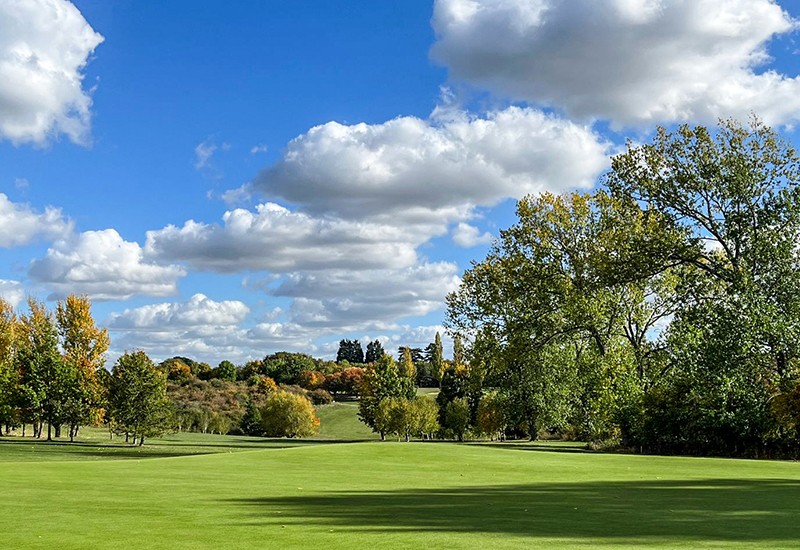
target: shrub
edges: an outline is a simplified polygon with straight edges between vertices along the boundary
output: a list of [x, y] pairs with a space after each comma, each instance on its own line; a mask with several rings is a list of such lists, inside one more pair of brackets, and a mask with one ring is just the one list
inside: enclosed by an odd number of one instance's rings
[[284, 391], [278, 391], [271, 396], [261, 410], [263, 433], [269, 437], [302, 437], [316, 434], [319, 430], [319, 419], [314, 408], [309, 400], [305, 397]]
[[308, 397], [314, 405], [325, 405], [329, 404], [333, 402], [333, 398], [329, 392], [321, 388], [319, 388], [314, 390], [307, 393]]

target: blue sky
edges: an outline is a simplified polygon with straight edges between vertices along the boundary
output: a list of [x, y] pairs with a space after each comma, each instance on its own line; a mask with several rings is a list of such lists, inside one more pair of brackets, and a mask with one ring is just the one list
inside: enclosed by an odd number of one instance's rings
[[529, 193], [592, 188], [608, 166], [608, 158], [628, 139], [646, 141], [656, 126], [683, 123], [713, 124], [718, 117], [746, 118], [752, 111], [795, 141], [800, 112], [799, 4], [785, 0], [674, 0], [441, 0], [434, 2], [218, 2], [103, 0], [10, 0], [0, 6], [0, 295], [23, 309], [26, 294], [53, 302], [71, 292], [89, 294], [97, 320], [112, 330], [112, 357], [126, 349], [142, 348], [158, 360], [178, 353], [214, 364], [225, 358], [240, 362], [282, 349], [333, 356], [340, 338], [381, 339], [387, 349], [430, 343], [443, 320], [443, 301], [471, 260], [484, 258], [492, 235], [513, 222], [513, 201]]

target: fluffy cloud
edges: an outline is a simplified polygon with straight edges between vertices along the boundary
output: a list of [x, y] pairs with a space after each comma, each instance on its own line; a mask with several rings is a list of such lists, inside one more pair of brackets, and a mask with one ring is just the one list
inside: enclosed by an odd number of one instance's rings
[[12, 307], [16, 308], [23, 300], [25, 296], [25, 291], [23, 285], [17, 281], [0, 279], [0, 297], [9, 303]]
[[159, 265], [146, 260], [138, 243], [125, 241], [113, 228], [101, 231], [88, 231], [56, 241], [43, 258], [32, 262], [29, 272], [31, 278], [53, 290], [52, 297], [60, 297], [72, 292], [86, 294], [96, 300], [123, 300], [135, 295], [163, 296], [177, 294], [177, 280], [185, 274], [182, 268], [172, 265]]
[[569, 115], [582, 118], [602, 118], [624, 125], [693, 120], [715, 122], [718, 117], [733, 116], [745, 119], [752, 110], [771, 124], [800, 120], [800, 78], [770, 70], [766, 45], [773, 36], [793, 30], [798, 24], [772, 0], [504, 0], [436, 0], [432, 22], [438, 39], [431, 56], [449, 68], [452, 75], [514, 98], [564, 109]]
[[333, 270], [318, 274], [299, 273], [290, 275], [271, 292], [277, 296], [294, 298], [289, 314], [292, 321], [306, 327], [336, 328], [342, 331], [369, 330], [392, 330], [398, 319], [425, 315], [442, 307], [445, 295], [457, 288], [460, 281], [456, 264], [442, 262], [419, 265], [404, 269], [354, 272], [347, 270]]
[[32, 142], [41, 145], [57, 134], [65, 134], [75, 143], [86, 143], [89, 130], [91, 98], [82, 87], [83, 69], [94, 49], [103, 41], [103, 37], [92, 29], [75, 6], [64, 0], [7, 0], [0, 3], [0, 135], [15, 143]]
[[478, 228], [469, 224], [461, 222], [452, 230], [452, 237], [455, 244], [461, 247], [466, 248], [474, 247], [480, 245], [490, 244], [493, 239], [493, 235], [487, 232], [481, 234]]
[[52, 207], [45, 208], [44, 212], [37, 212], [27, 205], [11, 202], [5, 194], [0, 193], [0, 248], [24, 245], [33, 241], [38, 237], [55, 237], [71, 232], [72, 222], [65, 218], [60, 209]]
[[183, 261], [198, 269], [227, 273], [245, 270], [265, 270], [282, 273], [301, 270], [309, 271], [338, 268], [366, 269], [380, 267], [413, 265], [416, 261], [415, 247], [425, 241], [431, 231], [440, 233], [446, 231], [444, 224], [431, 229], [411, 231], [398, 227], [312, 217], [303, 213], [294, 213], [276, 204], [270, 203], [257, 206], [256, 212], [238, 208], [223, 215], [224, 225], [212, 225], [189, 221], [181, 227], [169, 226], [161, 230], [148, 232], [145, 248], [148, 256], [165, 260]]
[[202, 294], [197, 294], [184, 302], [166, 302], [134, 308], [111, 314], [105, 323], [113, 333], [114, 354], [126, 349], [142, 349], [155, 358], [162, 359], [176, 355], [184, 355], [216, 364], [225, 359], [240, 363], [279, 350], [311, 352], [316, 350], [310, 331], [295, 324], [264, 321], [250, 328], [243, 327], [251, 310], [243, 303], [236, 300], [215, 301]]
[[107, 325], [114, 329], [125, 329], [148, 330], [154, 329], [167, 330], [202, 327], [210, 327], [214, 328], [236, 326], [245, 319], [249, 312], [249, 308], [241, 301], [225, 301], [217, 302], [201, 294], [195, 294], [187, 302], [179, 303], [163, 303], [144, 306], [125, 310], [121, 313], [112, 314]]
[[248, 187], [268, 197], [285, 200], [314, 215], [408, 225], [451, 222], [468, 218], [474, 206], [492, 206], [507, 198], [519, 198], [527, 194], [592, 186], [600, 172], [608, 166], [608, 144], [588, 128], [532, 109], [512, 107], [480, 118], [444, 109], [445, 117], [435, 116], [428, 120], [411, 117], [400, 117], [384, 123], [345, 125], [334, 122], [315, 127], [289, 143], [282, 159], [259, 174]]

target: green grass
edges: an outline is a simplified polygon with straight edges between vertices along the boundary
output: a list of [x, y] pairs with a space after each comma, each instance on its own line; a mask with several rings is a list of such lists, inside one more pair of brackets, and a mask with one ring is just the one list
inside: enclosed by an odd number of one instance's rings
[[307, 445], [311, 443], [306, 440], [272, 439], [249, 437], [209, 435], [196, 433], [176, 433], [161, 438], [149, 440], [142, 447], [125, 444], [123, 438], [116, 437], [110, 441], [107, 431], [102, 429], [82, 428], [79, 436], [73, 444], [65, 438], [49, 442], [28, 437], [12, 436], [0, 437], [0, 464], [8, 462], [127, 459], [160, 458], [202, 454], [227, 453], [270, 448], [280, 448]]
[[314, 439], [347, 441], [364, 440], [374, 440], [380, 438], [371, 429], [357, 419], [358, 402], [337, 402], [329, 405], [317, 407], [317, 413], [320, 419], [320, 434]]
[[[797, 463], [617, 455], [576, 452], [577, 448], [526, 444], [480, 445], [379, 442], [328, 445], [318, 444], [235, 452], [229, 438], [193, 436], [195, 441], [173, 441], [171, 448], [217, 448], [223, 453], [142, 460], [106, 460], [5, 462], [0, 469], [0, 531], [6, 548], [349, 548], [371, 546], [382, 548], [659, 547], [770, 548], [797, 547], [800, 536], [800, 467]], [[0, 440], [0, 456], [14, 445]]]
[[455, 443], [335, 442], [377, 437], [356, 420], [357, 403], [339, 403], [319, 408], [322, 432], [314, 440], [283, 440], [181, 433], [148, 441], [144, 447], [131, 447], [116, 439], [111, 443], [105, 430], [84, 429], [77, 443], [36, 441], [15, 436], [0, 438], [0, 547], [19, 549], [146, 548], [158, 549], [237, 548], [495, 548], [797, 548], [800, 544], [800, 464], [790, 462], [660, 457], [591, 453], [581, 444], [558, 442]]

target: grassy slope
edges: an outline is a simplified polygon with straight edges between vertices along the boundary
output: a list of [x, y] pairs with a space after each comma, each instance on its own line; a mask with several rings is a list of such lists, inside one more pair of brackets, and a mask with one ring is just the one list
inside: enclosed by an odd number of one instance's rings
[[0, 470], [0, 528], [5, 548], [349, 548], [373, 545], [383, 548], [517, 548], [524, 545], [574, 547], [795, 547], [800, 539], [800, 466], [795, 463], [609, 455], [531, 450], [525, 445], [505, 446], [378, 442], [311, 446], [237, 453], [144, 460], [5, 463]]

